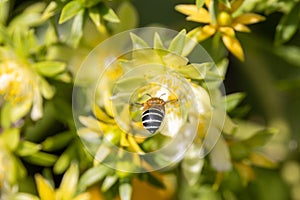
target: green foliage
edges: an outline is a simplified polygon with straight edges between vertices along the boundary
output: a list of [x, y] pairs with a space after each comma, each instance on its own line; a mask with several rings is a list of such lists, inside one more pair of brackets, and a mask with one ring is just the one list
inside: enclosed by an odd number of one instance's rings
[[[82, 117], [79, 120], [84, 127], [77, 135], [72, 113], [72, 85], [78, 69], [83, 60], [96, 45], [112, 35], [152, 22], [160, 24], [164, 21], [154, 21], [153, 15], [163, 16], [161, 12], [143, 7], [136, 1], [73, 0], [65, 1], [33, 1], [27, 2], [7, 0], [0, 1], [0, 199], [32, 200], [43, 199], [101, 199], [102, 193], [111, 198], [118, 196], [123, 200], [131, 200], [138, 188], [133, 183], [136, 178], [157, 188], [158, 193], [169, 190], [167, 183], [153, 173], [131, 174], [125, 170], [132, 168], [132, 163], [126, 161], [117, 163], [118, 167], [123, 167], [125, 171], [118, 171], [101, 165], [101, 161], [113, 157], [112, 152], [104, 145], [95, 144], [96, 160], [84, 149], [78, 135], [84, 138], [83, 142], [94, 142], [89, 139], [96, 136], [102, 139], [100, 124], [108, 129], [106, 138], [115, 145], [123, 144], [125, 150], [133, 148], [143, 151], [154, 151], [168, 141], [165, 136], [156, 136], [155, 140], [142, 140], [134, 144], [122, 135], [122, 130], [117, 128], [108, 107], [95, 107], [94, 116]], [[298, 161], [299, 155], [298, 148], [293, 145], [300, 137], [296, 134], [300, 127], [297, 122], [299, 111], [299, 83], [300, 49], [299, 44], [300, 0], [269, 0], [244, 0], [242, 5], [231, 17], [235, 17], [242, 13], [262, 12], [266, 17], [265, 24], [255, 26], [247, 36], [234, 32], [234, 39], [238, 38], [245, 51], [245, 63], [241, 62], [230, 56], [220, 40], [223, 36], [218, 29], [213, 37], [201, 43], [217, 64], [217, 70], [213, 72], [214, 62], [196, 63], [189, 63], [187, 57], [193, 50], [197, 33], [190, 31], [196, 24], [185, 22], [180, 15], [167, 19], [167, 26], [180, 31], [171, 41], [166, 41], [156, 32], [154, 36], [153, 44], [149, 44], [137, 35], [130, 34], [133, 49], [132, 60], [126, 59], [120, 60], [120, 69], [126, 71], [139, 62], [146, 64], [150, 62], [172, 65], [172, 69], [193, 84], [205, 88], [219, 88], [221, 80], [225, 80], [225, 86], [229, 85], [228, 94], [221, 100], [226, 106], [226, 115], [224, 125], [209, 128], [223, 131], [221, 136], [207, 158], [200, 158], [202, 151], [200, 145], [208, 128], [204, 121], [210, 118], [209, 114], [201, 116], [197, 138], [185, 155], [183, 160], [165, 170], [169, 173], [176, 174], [177, 186], [172, 192], [177, 199], [217, 200], [254, 199], [262, 200], [273, 199], [299, 199], [298, 193], [288, 191], [296, 191], [300, 184], [298, 179], [292, 179], [285, 169], [289, 159]], [[217, 26], [219, 10], [225, 8], [229, 11], [235, 1], [223, 0], [195, 0], [196, 9], [207, 8], [212, 24]], [[115, 82], [114, 89], [120, 92], [131, 92], [138, 84], [143, 85], [147, 80], [137, 75]], [[95, 186], [101, 195], [95, 196], [89, 190]], [[169, 1], [160, 2], [159, 7], [167, 8]], [[156, 49], [151, 54], [143, 49], [151, 49], [150, 46]], [[157, 162], [165, 162], [164, 158], [154, 157]], [[296, 171], [300, 162], [293, 161]], [[197, 28], [193, 31], [204, 33], [203, 29]], [[282, 162], [283, 169], [278, 165], [278, 161]], [[272, 189], [272, 193], [267, 193], [267, 189]], [[278, 158], [278, 152], [284, 155]], [[31, 184], [22, 184], [29, 180]], [[186, 36], [193, 38], [187, 41]], [[144, 194], [145, 198], [152, 194]]]

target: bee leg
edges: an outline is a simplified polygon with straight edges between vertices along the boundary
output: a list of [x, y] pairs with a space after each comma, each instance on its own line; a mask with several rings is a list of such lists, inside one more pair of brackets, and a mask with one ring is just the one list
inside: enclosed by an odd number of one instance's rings
[[171, 99], [173, 100], [169, 100], [165, 102], [165, 104], [170, 103], [177, 102], [179, 100], [177, 99]]

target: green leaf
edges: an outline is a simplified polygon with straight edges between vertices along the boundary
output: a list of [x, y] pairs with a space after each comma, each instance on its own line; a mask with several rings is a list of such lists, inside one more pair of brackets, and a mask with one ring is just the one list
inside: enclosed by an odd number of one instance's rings
[[237, 106], [245, 97], [246, 96], [245, 93], [241, 93], [242, 92], [238, 93], [235, 93], [228, 95], [227, 94], [225, 99], [226, 105], [226, 110], [227, 112], [231, 112], [234, 108], [238, 107]]
[[46, 20], [55, 15], [56, 12], [58, 7], [57, 3], [55, 1], [51, 1], [46, 8], [42, 15], [42, 19], [45, 20]]
[[122, 183], [119, 187], [119, 192], [121, 200], [131, 200], [132, 191], [132, 187], [131, 184], [127, 183]]
[[79, 175], [79, 170], [77, 164], [75, 164], [73, 163], [64, 175], [60, 185], [59, 190], [61, 193], [60, 199], [63, 200], [71, 200], [75, 193], [77, 188], [76, 188]]
[[[210, 156], [211, 166], [218, 171], [227, 171], [231, 170], [232, 166], [230, 153], [226, 142], [222, 136], [220, 136], [217, 142], [211, 152], [210, 151]], [[217, 129], [216, 131], [218, 131]]]
[[138, 25], [138, 19], [139, 19], [137, 10], [136, 9], [129, 1], [125, 1], [121, 3], [121, 4], [118, 8], [116, 12], [117, 12], [117, 16], [119, 17], [120, 21], [119, 23], [112, 24], [110, 25], [115, 33], [117, 33], [128, 30], [136, 28]]
[[265, 145], [277, 131], [278, 130], [273, 128], [270, 128], [266, 129], [256, 132], [256, 134], [245, 140], [242, 142], [246, 145], [253, 148], [254, 147], [259, 147]]
[[74, 0], [68, 3], [63, 7], [61, 15], [59, 20], [59, 24], [61, 24], [65, 22], [73, 17], [79, 13], [83, 10], [83, 6], [78, 1]]
[[161, 189], [166, 189], [166, 187], [162, 181], [161, 181], [153, 175], [150, 173], [147, 174], [147, 180], [146, 178], [147, 182], [148, 182], [154, 186]]
[[157, 49], [165, 49], [165, 48], [161, 39], [158, 33], [156, 32], [155, 31], [154, 40], [154, 48]]
[[103, 182], [101, 187], [101, 191], [104, 192], [108, 191], [117, 181], [118, 180], [118, 176], [114, 174], [115, 175], [111, 175], [107, 176], [106, 177]]
[[38, 197], [28, 193], [17, 193], [13, 195], [13, 200], [39, 200], [39, 199]]
[[10, 151], [15, 151], [17, 148], [19, 144], [20, 140], [20, 130], [16, 128], [12, 128], [14, 129], [8, 129], [3, 132], [2, 135], [5, 145]]
[[0, 24], [5, 24], [6, 21], [8, 17], [9, 12], [9, 8], [10, 2], [9, 0], [4, 0], [0, 1]]
[[75, 159], [76, 153], [76, 146], [73, 144], [71, 144], [61, 155], [57, 160], [53, 168], [54, 173], [57, 174], [61, 174], [69, 167], [71, 162], [74, 157]]
[[100, 181], [107, 175], [111, 172], [111, 169], [103, 165], [100, 165], [96, 166], [87, 170], [80, 178], [78, 186], [79, 190], [80, 191], [84, 191], [90, 186]]
[[121, 80], [116, 82], [115, 89], [120, 92], [132, 91], [138, 87], [143, 85], [147, 83], [147, 80], [146, 82], [145, 78], [139, 76], [137, 77], [131, 77], [124, 79]]
[[91, 19], [98, 29], [99, 27], [100, 29], [101, 23], [101, 15], [98, 8], [96, 7], [90, 7], [88, 11], [90, 19]]
[[104, 4], [101, 4], [99, 10], [100, 8], [101, 17], [102, 15], [103, 19], [109, 22], [115, 23], [119, 23], [120, 21], [120, 20], [113, 10], [113, 9], [110, 8]]
[[36, 71], [42, 75], [46, 76], [47, 77], [51, 77], [63, 72], [64, 71], [66, 70], [66, 64], [64, 62], [54, 61], [44, 61], [40, 62], [33, 64], [33, 68], [37, 70]]
[[40, 144], [36, 144], [28, 141], [21, 141], [16, 151], [16, 154], [22, 157], [24, 156], [28, 156], [32, 155], [36, 153], [41, 149], [41, 145]]
[[211, 67], [212, 63], [200, 63], [202, 64], [193, 63], [193, 64], [182, 66], [180, 66], [175, 70], [180, 73], [184, 76], [189, 79], [197, 80], [201, 80], [205, 79], [207, 69], [209, 69]]
[[229, 8], [231, 7], [230, 1], [228, 0], [220, 0], [218, 1], [222, 3]]
[[215, 25], [216, 25], [217, 21], [218, 7], [218, 0], [211, 0], [210, 3], [209, 8], [209, 12], [211, 16], [212, 24]]
[[290, 40], [296, 32], [298, 28], [300, 19], [299, 15], [300, 11], [300, 4], [298, 3], [292, 7], [291, 11], [283, 16], [280, 21], [276, 28], [275, 40], [275, 44], [279, 45], [286, 42]]
[[12, 120], [9, 113], [11, 112], [11, 107], [12, 107], [11, 103], [7, 103], [9, 102], [5, 103], [4, 103], [1, 108], [0, 113], [1, 111], [1, 127], [5, 129], [7, 129], [11, 126]]
[[181, 55], [182, 52], [184, 48], [186, 36], [186, 30], [183, 29], [183, 30], [179, 32], [171, 42], [169, 47], [168, 50], [179, 55]]
[[47, 167], [53, 166], [53, 165], [56, 161], [57, 160], [57, 156], [50, 154], [42, 152], [38, 152], [34, 154], [23, 158], [25, 159], [23, 160], [27, 160], [26, 161], [36, 165]]
[[283, 45], [285, 46], [280, 46], [278, 47], [274, 50], [277, 55], [282, 58], [287, 62], [297, 67], [300, 67], [300, 47], [295, 45], [296, 46], [291, 46]]
[[61, 149], [67, 146], [73, 137], [73, 135], [70, 131], [66, 131], [55, 135], [51, 137], [46, 137], [48, 138], [41, 143], [43, 150], [48, 151], [56, 151]]
[[138, 49], [149, 48], [148, 44], [141, 38], [133, 33], [130, 33], [130, 35], [133, 45], [133, 49]]
[[71, 34], [67, 40], [67, 43], [73, 47], [74, 48], [76, 48], [78, 46], [83, 34], [83, 29], [84, 15], [84, 11], [80, 11], [75, 17], [72, 23]]
[[196, 4], [197, 8], [198, 9], [202, 8], [205, 2], [205, 0], [196, 0]]

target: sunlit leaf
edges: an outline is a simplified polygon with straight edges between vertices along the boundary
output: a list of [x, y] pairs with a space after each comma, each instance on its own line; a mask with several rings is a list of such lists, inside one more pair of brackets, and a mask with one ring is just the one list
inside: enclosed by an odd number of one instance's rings
[[79, 1], [78, 1], [75, 0], [71, 1], [64, 6], [61, 13], [59, 20], [59, 24], [61, 24], [65, 22], [73, 17], [79, 13], [83, 8]]
[[34, 154], [26, 157], [23, 157], [26, 161], [31, 163], [34, 164], [41, 166], [50, 167], [48, 166], [53, 166], [53, 165], [57, 159], [57, 156], [50, 154], [42, 152], [38, 152]]
[[300, 47], [298, 46], [291, 46], [283, 45], [285, 46], [280, 46], [278, 47], [274, 50], [277, 55], [282, 58], [289, 63], [295, 66], [300, 67]]
[[51, 1], [46, 8], [42, 15], [42, 19], [45, 20], [46, 20], [55, 15], [56, 12], [58, 7], [57, 3], [55, 1]]
[[292, 7], [291, 11], [282, 17], [279, 23], [276, 28], [275, 40], [275, 44], [279, 45], [280, 44], [284, 43], [290, 40], [296, 32], [299, 26], [300, 17], [299, 16], [300, 8], [300, 4], [298, 3]]
[[226, 96], [226, 110], [227, 112], [231, 112], [234, 108], [236, 108], [239, 103], [245, 98], [245, 93], [241, 93], [241, 92], [239, 93], [235, 93], [227, 95]]
[[80, 11], [74, 18], [73, 23], [72, 21], [71, 33], [69, 38], [68, 36], [67, 43], [70, 45], [75, 48], [79, 45], [81, 39], [83, 34], [83, 30], [84, 16], [84, 11]]
[[70, 168], [68, 169], [64, 175], [59, 188], [60, 198], [62, 200], [71, 200], [75, 193], [77, 188], [77, 184], [79, 173], [78, 167], [77, 164], [71, 164]]
[[120, 20], [113, 10], [113, 9], [110, 8], [104, 4], [101, 4], [100, 9], [101, 16], [102, 16], [104, 20], [114, 23], [119, 23], [120, 21]]
[[186, 37], [186, 30], [183, 30], [179, 32], [174, 38], [171, 42], [168, 49], [169, 51], [175, 53], [179, 55], [181, 55], [182, 51], [183, 51]]
[[97, 166], [96, 166], [87, 170], [80, 178], [78, 187], [80, 191], [84, 191], [87, 188], [95, 183], [96, 183], [102, 180], [105, 176], [111, 172], [111, 169], [103, 165], [99, 165]]
[[28, 141], [21, 141], [16, 151], [16, 153], [20, 156], [28, 156], [33, 154], [37, 152], [41, 149], [41, 145], [40, 144], [36, 144]]
[[9, 0], [4, 0], [0, 1], [0, 24], [5, 24], [6, 21], [8, 17], [9, 12], [9, 8], [10, 2]]
[[19, 192], [19, 193], [13, 195], [13, 200], [40, 200], [39, 198], [33, 195], [32, 194]]
[[131, 184], [127, 183], [123, 183], [119, 185], [119, 192], [121, 200], [131, 200], [132, 191], [132, 187]]
[[214, 26], [217, 22], [218, 6], [218, 0], [211, 0], [209, 6], [209, 13], [211, 17], [211, 22]]
[[41, 143], [43, 150], [48, 151], [54, 151], [59, 150], [63, 148], [67, 145], [68, 145], [72, 138], [73, 138], [73, 134], [69, 131], [67, 131], [65, 132], [60, 133], [53, 135], [55, 136], [48, 137]]
[[264, 155], [261, 153], [256, 152], [252, 152], [250, 155], [250, 160], [253, 165], [266, 168], [275, 168], [277, 167], [277, 163], [268, 158]]
[[157, 49], [165, 49], [165, 48], [161, 39], [158, 33], [156, 32], [155, 31], [154, 38], [154, 48]]
[[220, 137], [212, 150], [210, 154], [210, 156], [211, 166], [218, 171], [227, 171], [231, 169], [232, 168], [231, 157], [229, 151], [229, 149], [223, 137]]
[[115, 23], [110, 25], [115, 33], [117, 33], [135, 28], [138, 26], [138, 19], [139, 19], [137, 10], [136, 9], [129, 1], [125, 1], [121, 3], [121, 4], [118, 8], [116, 12], [117, 12], [117, 16], [119, 17], [120, 21], [119, 23]]
[[133, 45], [133, 49], [149, 48], [148, 44], [141, 38], [133, 33], [130, 33], [130, 35]]
[[16, 128], [12, 129], [8, 129], [6, 130], [2, 133], [2, 137], [4, 141], [7, 148], [11, 151], [15, 151], [17, 148], [19, 144], [20, 140], [20, 130]]
[[66, 68], [66, 64], [64, 62], [54, 61], [41, 61], [43, 62], [34, 63], [32, 67], [37, 70], [37, 72], [45, 76], [50, 77], [51, 77], [59, 73], [63, 72]]
[[63, 173], [69, 166], [72, 160], [76, 155], [76, 146], [71, 144], [60, 156], [57, 160], [53, 168], [54, 173], [59, 174]]
[[265, 145], [277, 131], [277, 130], [273, 128], [269, 128], [267, 129], [266, 129], [256, 132], [256, 134], [249, 138], [243, 141], [244, 144], [250, 147], [256, 147]]
[[98, 8], [96, 7], [91, 7], [88, 12], [89, 14], [89, 16], [93, 22], [96, 26], [96, 27], [100, 28], [101, 26], [101, 15]]
[[107, 175], [103, 182], [101, 187], [101, 191], [105, 192], [111, 188], [117, 181], [118, 180], [118, 176], [116, 175], [109, 175], [108, 177]]
[[196, 0], [196, 5], [198, 9], [202, 8], [205, 2], [205, 0]]

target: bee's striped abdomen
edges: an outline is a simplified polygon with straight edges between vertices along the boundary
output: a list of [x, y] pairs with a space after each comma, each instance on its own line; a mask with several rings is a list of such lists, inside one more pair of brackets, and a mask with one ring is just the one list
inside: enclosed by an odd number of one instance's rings
[[163, 120], [164, 116], [164, 111], [160, 109], [156, 108], [150, 108], [146, 110], [142, 113], [142, 121], [143, 125], [147, 131], [148, 130], [151, 133], [155, 133], [159, 128]]

